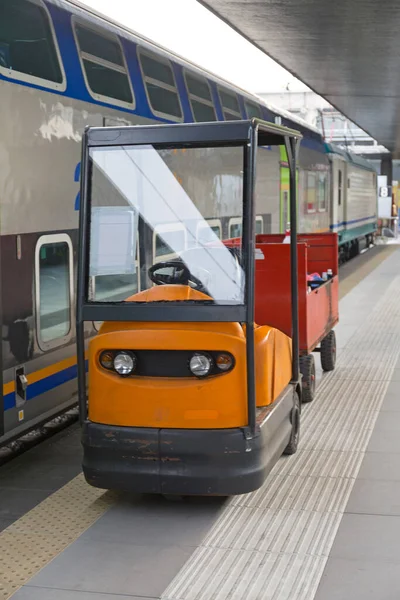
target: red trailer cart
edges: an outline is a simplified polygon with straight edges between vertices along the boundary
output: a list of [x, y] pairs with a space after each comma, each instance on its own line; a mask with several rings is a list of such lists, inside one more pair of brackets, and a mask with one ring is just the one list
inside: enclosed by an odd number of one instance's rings
[[[303, 402], [311, 402], [315, 394], [315, 365], [313, 352], [320, 352], [321, 364], [324, 371], [334, 370], [336, 358], [336, 342], [333, 328], [338, 322], [338, 241], [336, 233], [323, 233], [319, 234], [298, 234], [298, 286], [299, 320], [300, 368], [302, 374], [303, 390]], [[285, 235], [261, 234], [256, 236], [256, 269], [255, 322], [259, 325], [267, 324], [277, 328], [289, 336], [291, 335], [291, 317], [290, 308], [291, 304], [290, 269], [290, 245], [282, 243]], [[330, 270], [332, 274], [329, 279], [311, 291], [306, 275], [316, 272], [321, 274]]]

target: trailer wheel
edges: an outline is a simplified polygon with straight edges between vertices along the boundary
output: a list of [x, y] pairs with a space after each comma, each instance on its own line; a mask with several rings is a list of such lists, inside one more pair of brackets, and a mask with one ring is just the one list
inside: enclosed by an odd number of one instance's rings
[[298, 448], [299, 441], [300, 435], [300, 416], [301, 408], [299, 395], [296, 391], [295, 394], [294, 405], [291, 414], [291, 418], [292, 428], [290, 440], [283, 453], [285, 455], [291, 455], [296, 453]]
[[300, 371], [302, 375], [302, 403], [309, 403], [313, 401], [315, 396], [316, 374], [314, 356], [311, 354], [304, 356], [300, 357]]
[[321, 342], [320, 354], [321, 360], [321, 365], [323, 370], [327, 372], [334, 370], [336, 362], [336, 338], [335, 333], [332, 329], [325, 338]]

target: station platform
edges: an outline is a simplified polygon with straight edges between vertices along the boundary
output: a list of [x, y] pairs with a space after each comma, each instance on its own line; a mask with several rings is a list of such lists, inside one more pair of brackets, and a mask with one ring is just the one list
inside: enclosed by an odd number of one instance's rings
[[227, 498], [195, 498], [174, 503], [159, 497], [130, 495], [93, 489], [86, 484], [80, 472], [79, 426], [69, 428], [0, 468], [0, 600], [229, 600], [394, 600], [400, 598], [400, 246], [377, 247], [344, 266], [341, 272], [340, 323], [336, 329], [338, 344], [337, 368], [331, 374], [318, 373], [318, 392], [313, 404], [303, 406], [300, 449], [295, 456], [281, 458], [261, 489], [248, 495]]

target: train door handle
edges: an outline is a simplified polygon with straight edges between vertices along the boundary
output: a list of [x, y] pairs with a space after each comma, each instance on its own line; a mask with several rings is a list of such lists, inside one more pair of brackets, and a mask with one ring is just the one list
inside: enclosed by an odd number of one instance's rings
[[28, 386], [28, 380], [25, 374], [21, 374], [17, 376], [19, 386], [18, 384], [18, 387], [25, 393]]
[[15, 374], [15, 384], [16, 400], [16, 404], [17, 408], [21, 408], [27, 400], [27, 396], [28, 380], [25, 374], [25, 370], [24, 366], [17, 368]]

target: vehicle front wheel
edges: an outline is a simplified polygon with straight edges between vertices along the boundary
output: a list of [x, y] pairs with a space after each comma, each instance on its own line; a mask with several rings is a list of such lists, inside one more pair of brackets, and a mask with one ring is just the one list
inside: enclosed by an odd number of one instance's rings
[[314, 356], [311, 354], [300, 357], [300, 371], [302, 375], [302, 403], [309, 403], [313, 401], [315, 396], [316, 378], [316, 373]]
[[334, 370], [336, 362], [336, 338], [334, 330], [331, 330], [325, 338], [321, 342], [320, 354], [321, 362], [322, 369], [327, 372]]
[[300, 436], [300, 414], [301, 410], [299, 394], [295, 391], [294, 405], [292, 409], [291, 416], [292, 429], [291, 434], [290, 440], [283, 453], [283, 454], [287, 455], [291, 455], [296, 453], [298, 448]]

